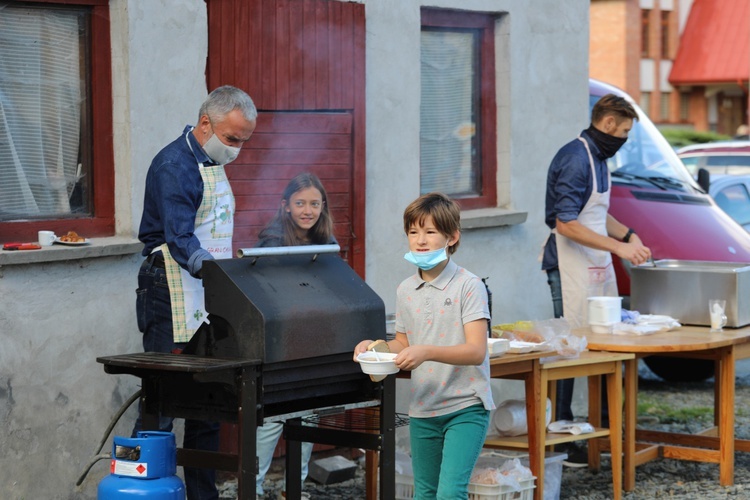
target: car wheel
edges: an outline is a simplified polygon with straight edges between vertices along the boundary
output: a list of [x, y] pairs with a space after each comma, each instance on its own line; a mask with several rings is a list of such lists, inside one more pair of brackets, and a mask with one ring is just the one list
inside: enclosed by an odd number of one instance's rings
[[644, 359], [645, 363], [654, 374], [667, 381], [674, 382], [696, 382], [703, 381], [714, 376], [714, 362], [710, 360], [689, 359], [663, 356], [651, 356]]

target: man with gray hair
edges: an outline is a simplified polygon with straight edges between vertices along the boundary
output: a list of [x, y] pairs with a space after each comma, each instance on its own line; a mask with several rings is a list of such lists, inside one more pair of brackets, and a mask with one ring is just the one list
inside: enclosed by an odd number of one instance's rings
[[[237, 158], [244, 143], [249, 140], [256, 127], [257, 111], [252, 99], [243, 91], [231, 86], [223, 86], [213, 90], [200, 108], [197, 126], [187, 126], [179, 137], [162, 149], [153, 160], [147, 173], [143, 211], [138, 238], [145, 244], [142, 253], [145, 258], [139, 270], [136, 304], [138, 327], [143, 334], [144, 351], [180, 353], [206, 317], [201, 272], [204, 261], [219, 258], [231, 258], [235, 207], [233, 194], [223, 166]], [[218, 451], [218, 424], [186, 419], [183, 448]], [[214, 470], [184, 467], [188, 500], [218, 500]], [[172, 430], [172, 418], [163, 418], [159, 425], [160, 430]], [[140, 417], [136, 422], [133, 436], [141, 427]]]

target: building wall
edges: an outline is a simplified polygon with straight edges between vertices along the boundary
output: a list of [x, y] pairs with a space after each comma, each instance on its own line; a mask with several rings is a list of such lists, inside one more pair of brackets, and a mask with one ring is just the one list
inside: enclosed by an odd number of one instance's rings
[[[679, 94], [667, 81], [672, 61], [677, 51], [680, 29], [684, 21], [680, 11], [686, 2], [670, 0], [592, 0], [590, 6], [591, 26], [590, 49], [590, 76], [614, 85], [624, 90], [635, 99], [655, 123], [677, 123], [681, 121], [679, 112], [680, 100]], [[649, 10], [648, 51], [644, 56], [641, 50], [643, 42], [642, 15], [643, 10]], [[667, 49], [662, 53], [662, 12], [669, 13]], [[669, 102], [667, 116], [662, 115], [662, 97]]]
[[[117, 237], [94, 242], [99, 256], [51, 263], [44, 252], [28, 263], [0, 266], [0, 316], [5, 342], [0, 354], [0, 449], [0, 490], [3, 498], [94, 499], [98, 482], [109, 472], [106, 462], [96, 463], [80, 488], [74, 484], [93, 455], [113, 415], [139, 385], [133, 376], [105, 374], [96, 357], [142, 350], [134, 312], [137, 269], [141, 261], [135, 237], [140, 218], [145, 177], [152, 156], [197, 118], [197, 109], [207, 93], [204, 72], [207, 47], [205, 0], [111, 0], [114, 87]], [[456, 261], [480, 276], [487, 276], [494, 295], [494, 322], [551, 318], [552, 310], [548, 287], [537, 257], [549, 230], [542, 224], [546, 170], [557, 149], [587, 126], [588, 2], [485, 0], [359, 0], [367, 6], [367, 201], [366, 271], [368, 284], [383, 298], [389, 313], [394, 309], [395, 287], [414, 270], [402, 257], [407, 248], [401, 221], [403, 207], [419, 195], [419, 72], [420, 6], [455, 8], [498, 13], [497, 43], [499, 192], [503, 210], [528, 214], [525, 224], [495, 225], [465, 230]], [[523, 394], [517, 382], [495, 385], [496, 402]], [[114, 428], [114, 435], [128, 435], [135, 415], [132, 407]], [[402, 392], [398, 404], [406, 405]]]
[[628, 55], [633, 42], [639, 39], [641, 33], [635, 31], [639, 27], [627, 22], [628, 11], [626, 0], [593, 0], [590, 7], [589, 74], [592, 78], [604, 81], [623, 89], [627, 88], [630, 81], [637, 80], [637, 75], [629, 74]]

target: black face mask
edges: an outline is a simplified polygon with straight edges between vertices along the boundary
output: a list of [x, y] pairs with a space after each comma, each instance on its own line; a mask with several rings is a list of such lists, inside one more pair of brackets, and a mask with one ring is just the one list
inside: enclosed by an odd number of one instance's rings
[[602, 158], [607, 159], [613, 157], [627, 140], [627, 137], [623, 138], [613, 136], [596, 129], [592, 124], [586, 131], [600, 151]]

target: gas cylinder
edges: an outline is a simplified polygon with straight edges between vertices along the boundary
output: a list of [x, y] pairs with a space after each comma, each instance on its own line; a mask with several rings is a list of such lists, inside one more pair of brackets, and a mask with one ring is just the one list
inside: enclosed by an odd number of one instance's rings
[[152, 431], [139, 431], [135, 438], [114, 436], [110, 470], [111, 474], [103, 479], [98, 486], [98, 500], [131, 500], [135, 498], [154, 500], [185, 500], [186, 492], [182, 480], [176, 476], [176, 443], [174, 434], [170, 432]]

